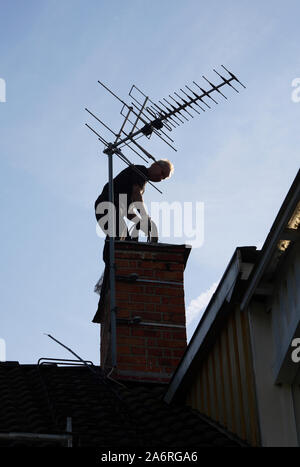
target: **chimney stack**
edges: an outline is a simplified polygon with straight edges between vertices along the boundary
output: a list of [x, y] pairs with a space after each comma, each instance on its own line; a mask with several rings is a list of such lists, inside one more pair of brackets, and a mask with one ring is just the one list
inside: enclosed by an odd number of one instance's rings
[[[176, 245], [157, 243], [122, 241], [115, 241], [116, 308], [117, 314], [116, 339], [117, 366], [112, 375], [118, 379], [151, 382], [168, 382], [177, 366], [186, 348], [186, 329], [183, 276], [185, 267], [191, 247], [186, 245]], [[108, 265], [106, 265], [98, 310], [92, 322], [101, 323], [101, 367], [106, 373], [111, 367], [110, 313], [109, 304], [109, 276]]]

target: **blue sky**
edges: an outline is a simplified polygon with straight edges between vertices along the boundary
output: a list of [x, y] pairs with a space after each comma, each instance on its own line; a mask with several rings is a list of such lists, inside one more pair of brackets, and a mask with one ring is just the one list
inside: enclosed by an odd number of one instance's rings
[[[300, 104], [292, 101], [292, 81], [300, 76], [299, 23], [300, 6], [298, 1], [229, 1], [125, 0], [121, 1], [81, 0], [0, 0], [0, 77], [6, 81], [6, 103], [0, 103], [0, 162], [2, 227], [0, 231], [2, 257], [0, 273], [1, 320], [0, 337], [6, 341], [6, 359], [35, 363], [41, 356], [71, 358], [69, 354], [42, 334], [50, 333], [87, 359], [99, 364], [99, 326], [91, 322], [99, 300], [92, 288], [103, 270], [102, 255], [103, 241], [97, 237], [93, 204], [107, 178], [106, 160], [98, 141], [83, 125], [91, 120], [83, 109], [88, 107], [116, 129], [120, 126], [119, 105], [96, 84], [99, 78], [125, 99], [132, 84], [139, 85], [152, 99], [159, 99], [195, 80], [200, 82], [203, 74], [213, 79], [212, 69], [224, 65], [238, 75], [247, 88], [239, 94], [227, 91], [228, 99], [174, 132], [178, 153], [174, 152], [162, 143], [153, 140], [148, 147], [157, 158], [169, 157], [175, 165], [175, 176], [161, 184], [164, 201], [203, 201], [205, 206], [204, 245], [191, 252], [185, 275], [186, 307], [198, 299], [188, 331], [190, 336], [214, 287], [222, 275], [236, 247], [248, 245], [261, 246], [299, 167], [299, 126]], [[161, 201], [161, 196], [148, 186], [145, 195], [145, 202]], [[115, 173], [124, 168], [120, 162], [115, 161]], [[137, 164], [141, 161], [133, 155], [130, 159]]]

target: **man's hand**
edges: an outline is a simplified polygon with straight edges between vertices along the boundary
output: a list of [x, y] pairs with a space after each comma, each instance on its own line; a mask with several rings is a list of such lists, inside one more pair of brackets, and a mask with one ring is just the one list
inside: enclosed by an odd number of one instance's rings
[[[148, 214], [144, 205], [142, 194], [142, 188], [138, 185], [134, 185], [132, 191], [132, 198], [133, 202], [130, 206], [128, 215], [128, 219], [133, 221], [136, 225], [135, 226], [133, 235], [134, 237], [138, 236], [138, 230], [142, 230], [146, 236], [149, 236], [151, 228], [151, 219]], [[139, 215], [133, 214], [133, 208], [135, 208], [138, 214]]]
[[148, 215], [146, 216], [141, 218], [140, 225], [140, 230], [141, 230], [146, 234], [144, 235], [148, 236], [151, 230], [151, 219]]
[[138, 185], [134, 185], [132, 191], [132, 197], [133, 205], [138, 211], [142, 219], [148, 217], [148, 215], [145, 208], [142, 195], [142, 190], [140, 186]]
[[158, 230], [156, 224], [150, 218], [150, 225], [149, 236], [149, 240], [154, 243], [158, 242]]

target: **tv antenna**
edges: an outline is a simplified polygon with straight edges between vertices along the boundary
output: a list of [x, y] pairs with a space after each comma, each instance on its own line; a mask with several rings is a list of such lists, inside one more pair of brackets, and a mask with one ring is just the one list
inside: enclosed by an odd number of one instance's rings
[[[119, 131], [115, 131], [87, 108], [85, 110], [109, 132], [114, 138], [113, 143], [86, 123], [85, 125], [97, 136], [99, 141], [104, 145], [103, 153], [108, 156], [109, 194], [109, 202], [113, 203], [114, 198], [113, 187], [113, 156], [117, 156], [120, 160], [129, 166], [158, 191], [162, 193], [127, 157], [123, 152], [123, 148], [129, 149], [145, 161], [148, 162], [145, 156], [155, 162], [156, 158], [137, 141], [143, 137], [150, 139], [153, 134], [165, 143], [175, 151], [174, 141], [170, 135], [177, 127], [187, 122], [196, 115], [211, 109], [211, 104], [218, 104], [217, 97], [221, 96], [227, 100], [224, 89], [229, 87], [238, 93], [237, 84], [246, 88], [234, 74], [222, 65], [222, 73], [226, 72], [227, 78], [217, 71], [213, 70], [218, 77], [219, 84], [214, 84], [204, 76], [202, 77], [209, 86], [207, 90], [195, 81], [190, 86], [186, 85], [177, 92], [168, 95], [168, 99], [163, 98], [157, 102], [153, 101], [136, 86], [132, 86], [129, 92], [131, 100], [130, 105], [114, 93], [110, 88], [100, 81], [97, 82], [116, 99], [122, 104], [121, 113], [124, 119]], [[116, 367], [116, 323], [114, 238], [111, 234], [109, 240], [109, 272], [110, 294], [111, 333], [112, 367]], [[109, 223], [111, 232], [115, 232], [115, 219], [111, 209], [109, 215]]]

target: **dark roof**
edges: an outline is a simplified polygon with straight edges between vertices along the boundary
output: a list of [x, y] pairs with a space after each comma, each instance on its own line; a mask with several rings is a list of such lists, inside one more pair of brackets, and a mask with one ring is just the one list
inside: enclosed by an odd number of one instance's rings
[[[72, 431], [75, 445], [82, 446], [108, 447], [115, 446], [158, 447], [240, 446], [244, 444], [193, 410], [181, 405], [169, 405], [162, 400], [166, 386], [155, 384], [126, 383], [126, 387], [104, 377], [99, 367], [94, 367], [95, 375], [86, 366], [24, 365], [17, 362], [0, 362], [0, 435], [14, 432], [52, 434], [66, 434], [66, 417], [72, 417]], [[49, 446], [59, 445], [51, 441], [32, 441], [16, 439], [0, 439], [0, 446], [20, 446], [29, 445]]]

